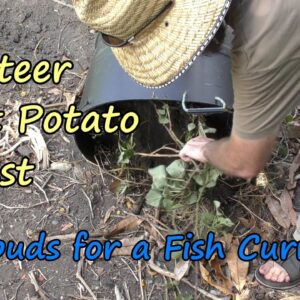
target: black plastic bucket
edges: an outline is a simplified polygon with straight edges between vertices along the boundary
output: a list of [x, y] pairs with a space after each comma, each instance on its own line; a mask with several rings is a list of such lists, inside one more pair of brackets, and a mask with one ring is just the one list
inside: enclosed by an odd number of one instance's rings
[[[200, 56], [184, 74], [168, 86], [158, 89], [149, 89], [142, 86], [135, 82], [121, 67], [114, 56], [110, 48], [104, 45], [99, 37], [97, 40], [95, 57], [93, 58], [81, 100], [76, 107], [84, 113], [94, 110], [105, 111], [109, 105], [113, 104], [118, 111], [122, 112], [133, 110], [139, 110], [139, 114], [142, 118], [141, 122], [148, 120], [151, 121], [151, 115], [147, 106], [150, 101], [163, 101], [169, 103], [184, 115], [185, 113], [206, 114], [220, 114], [232, 109], [233, 105], [233, 93], [231, 71], [230, 46], [230, 38], [227, 37], [220, 51], [217, 53]], [[100, 142], [95, 143], [95, 136], [81, 132], [78, 132], [75, 136], [75, 140], [80, 150], [87, 159], [94, 161], [95, 148]], [[111, 145], [116, 142], [117, 136], [104, 136], [100, 136], [102, 145]], [[151, 138], [151, 134], [160, 135], [164, 135], [155, 126], [154, 132], [150, 132], [147, 138]], [[163, 136], [158, 140], [164, 140]], [[159, 142], [154, 147], [159, 146]]]

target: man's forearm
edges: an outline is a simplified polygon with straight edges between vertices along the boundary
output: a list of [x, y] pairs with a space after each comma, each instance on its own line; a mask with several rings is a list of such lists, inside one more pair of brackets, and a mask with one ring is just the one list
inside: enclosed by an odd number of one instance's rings
[[256, 176], [259, 171], [262, 164], [258, 161], [252, 162], [250, 157], [246, 157], [240, 152], [234, 151], [229, 137], [218, 141], [211, 142], [206, 145], [204, 151], [204, 155], [207, 160], [207, 162], [216, 168], [222, 171], [229, 176], [245, 178], [248, 179]]
[[236, 163], [234, 159], [231, 155], [229, 147], [229, 138], [225, 138], [218, 141], [214, 141], [206, 145], [204, 151], [204, 155], [207, 160], [207, 162], [216, 168], [231, 176], [240, 176], [237, 174], [239, 170], [236, 165]]
[[192, 160], [210, 164], [227, 174], [235, 177], [250, 178], [255, 177], [264, 167], [270, 157], [275, 140], [276, 135], [275, 134], [259, 139], [245, 139], [240, 137], [233, 132], [230, 137], [216, 141], [203, 137], [198, 137], [190, 140], [183, 148], [180, 152], [180, 156], [183, 160], [188, 162]]

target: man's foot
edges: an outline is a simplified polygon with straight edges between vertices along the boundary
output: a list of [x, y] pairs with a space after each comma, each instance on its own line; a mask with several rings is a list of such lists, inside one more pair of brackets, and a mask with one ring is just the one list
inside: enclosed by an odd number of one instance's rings
[[294, 249], [289, 256], [286, 261], [278, 260], [277, 262], [271, 261], [268, 262], [258, 269], [256, 270], [255, 275], [256, 280], [262, 285], [268, 288], [271, 288], [277, 290], [287, 290], [296, 287], [300, 284], [300, 260], [298, 260], [297, 255], [298, 252]]
[[270, 261], [260, 267], [259, 272], [265, 279], [274, 282], [282, 283], [285, 282], [290, 282], [290, 278], [286, 270], [281, 266], [277, 263], [273, 261]]

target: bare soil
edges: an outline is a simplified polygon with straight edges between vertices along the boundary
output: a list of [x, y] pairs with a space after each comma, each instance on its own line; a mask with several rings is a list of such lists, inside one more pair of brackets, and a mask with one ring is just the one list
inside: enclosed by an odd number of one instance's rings
[[[125, 215], [127, 207], [114, 196], [104, 185], [98, 169], [85, 160], [77, 148], [72, 137], [62, 132], [45, 137], [50, 154], [51, 162], [65, 161], [71, 164], [71, 170], [65, 171], [44, 170], [35, 172], [35, 180], [42, 190], [36, 184], [28, 188], [20, 188], [16, 186], [6, 189], [0, 189], [0, 236], [3, 241], [23, 241], [28, 244], [43, 229], [50, 236], [72, 233], [85, 229], [91, 232], [101, 229], [106, 213], [114, 206], [109, 223], [115, 223]], [[73, 10], [52, 0], [0, 0], [0, 54], [9, 54], [12, 60], [26, 59], [36, 63], [43, 58], [50, 61], [70, 59], [75, 63], [75, 69], [66, 74], [59, 86], [48, 85], [38, 86], [33, 83], [22, 85], [11, 84], [0, 87], [0, 108], [15, 101], [55, 105], [64, 101], [61, 94], [52, 92], [54, 87], [64, 92], [74, 92], [83, 78], [93, 54], [96, 34], [78, 21]], [[0, 299], [36, 299], [43, 298], [42, 292], [37, 292], [28, 275], [33, 272], [42, 291], [46, 292], [49, 299], [91, 299], [85, 287], [76, 279], [77, 264], [72, 259], [72, 242], [64, 242], [60, 250], [62, 254], [60, 259], [54, 262], [29, 261], [17, 262], [8, 261], [5, 257], [0, 257]], [[166, 278], [152, 274], [144, 264], [140, 266], [126, 257], [112, 259], [110, 262], [98, 261], [92, 265], [84, 263], [82, 275], [98, 299], [116, 299], [115, 286], [119, 288], [122, 294], [126, 294], [127, 286], [132, 299], [141, 299], [141, 283], [151, 299], [176, 299], [178, 289], [170, 285]], [[232, 195], [232, 191], [228, 191], [228, 187], [221, 186], [210, 198], [220, 197], [221, 202], [227, 205], [226, 213], [235, 220], [240, 216], [244, 216], [248, 213], [239, 205], [228, 200]], [[253, 285], [249, 299], [280, 299], [282, 294], [262, 289], [253, 284], [253, 270], [248, 278]], [[192, 295], [193, 299], [203, 299], [183, 283], [178, 288], [184, 294]], [[15, 154], [18, 158], [30, 152], [26, 147], [20, 147]], [[262, 207], [257, 213], [271, 219]], [[253, 202], [250, 207], [255, 211], [259, 205]], [[139, 275], [145, 279], [140, 282]], [[295, 291], [287, 295], [296, 295]], [[106, 178], [107, 183], [113, 180]]]
[[[1, 239], [6, 241], [11, 240], [29, 242], [32, 237], [44, 230], [50, 235], [66, 234], [81, 229], [93, 231], [100, 226], [100, 221], [107, 210], [117, 203], [111, 194], [102, 188], [101, 179], [94, 167], [85, 161], [74, 144], [73, 138], [61, 132], [53, 136], [46, 136], [51, 161], [66, 161], [72, 163], [72, 168], [69, 172], [40, 171], [35, 174], [35, 180], [41, 186], [47, 181], [44, 189], [50, 203], [31, 208], [35, 205], [46, 201], [44, 194], [34, 185], [29, 188], [22, 188], [14, 187], [7, 189], [1, 189], [0, 198]], [[48, 0], [41, 0], [11, 1], [1, 0], [0, 23], [0, 54], [9, 54], [12, 60], [28, 59], [34, 63], [45, 58], [51, 62], [58, 60], [71, 59], [75, 65], [73, 72], [65, 75], [62, 82], [58, 88], [64, 91], [74, 91], [80, 81], [82, 75], [88, 68], [94, 49], [95, 35], [78, 21], [72, 9]], [[29, 271], [34, 271], [38, 282], [47, 293], [50, 299], [74, 299], [67, 295], [80, 296], [80, 291], [85, 295], [84, 289], [75, 277], [77, 265], [72, 259], [72, 243], [67, 243], [61, 249], [62, 255], [60, 259], [55, 262], [11, 262], [1, 257], [0, 262], [0, 299], [34, 299], [38, 296], [28, 276]], [[116, 284], [122, 288], [125, 277], [133, 295], [138, 286], [125, 263], [117, 259], [88, 269], [84, 272], [84, 276], [99, 299], [114, 299], [114, 289]], [[23, 85], [10, 84], [1, 87], [0, 94], [1, 108], [9, 101], [51, 103], [61, 102], [61, 96], [49, 94], [48, 90], [54, 87], [50, 85], [38, 86], [33, 83]], [[95, 218], [91, 220], [91, 213], [88, 202], [84, 195], [83, 189], [91, 200]], [[66, 224], [72, 227], [66, 231], [61, 231]]]

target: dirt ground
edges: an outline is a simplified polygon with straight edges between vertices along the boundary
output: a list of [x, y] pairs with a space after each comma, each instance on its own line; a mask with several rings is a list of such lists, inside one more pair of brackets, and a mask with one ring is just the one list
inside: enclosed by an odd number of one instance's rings
[[[41, 230], [45, 230], [50, 235], [61, 234], [63, 226], [72, 226], [64, 234], [80, 229], [86, 229], [91, 231], [100, 226], [100, 221], [107, 210], [115, 204], [113, 197], [102, 189], [100, 176], [94, 174], [95, 168], [84, 160], [74, 144], [73, 138], [60, 133], [54, 136], [45, 137], [47, 142], [51, 161], [67, 161], [72, 163], [72, 169], [68, 172], [41, 171], [36, 173], [37, 183], [48, 181], [45, 191], [51, 204], [28, 208], [46, 200], [44, 195], [35, 185], [27, 189], [14, 187], [7, 189], [1, 189], [0, 198], [2, 205], [0, 214], [1, 224], [1, 236], [2, 240], [26, 241]], [[53, 61], [65, 58], [71, 59], [75, 63], [74, 74], [66, 74], [59, 89], [73, 91], [79, 83], [81, 74], [87, 69], [94, 49], [95, 35], [78, 22], [72, 9], [47, 0], [32, 0], [12, 1], [1, 0], [0, 23], [0, 50], [2, 54], [8, 53], [13, 60], [27, 59], [33, 62], [43, 59]], [[71, 244], [65, 244], [62, 249], [62, 258], [54, 263], [46, 263], [37, 261], [17, 263], [11, 262], [1, 258], [0, 277], [0, 299], [34, 299], [37, 295], [28, 277], [29, 271], [34, 271], [38, 280], [51, 299], [69, 299], [68, 295], [80, 295], [80, 290], [84, 288], [79, 284], [75, 276], [77, 264], [73, 262], [71, 255]], [[116, 270], [129, 269], [124, 262], [115, 260], [86, 270], [85, 276], [99, 299], [114, 299], [114, 289], [115, 285], [123, 286], [124, 276], [126, 276], [128, 285], [132, 284], [131, 290], [134, 296], [136, 282], [133, 276], [128, 276], [128, 272], [116, 272]], [[1, 87], [0, 101], [2, 107], [8, 101], [54, 103], [60, 100], [60, 96], [48, 94], [50, 86], [39, 86], [31, 83], [22, 86], [13, 84]], [[88, 202], [83, 193], [85, 192], [92, 200], [93, 212], [96, 217], [92, 220]]]
[[[51, 236], [73, 233], [83, 229], [93, 232], [102, 228], [107, 211], [111, 211], [111, 219], [114, 223], [125, 216], [124, 203], [119, 203], [110, 191], [104, 187], [101, 175], [96, 167], [85, 160], [77, 148], [72, 137], [67, 135], [62, 131], [52, 136], [45, 136], [51, 162], [68, 162], [71, 166], [67, 171], [46, 170], [34, 172], [36, 185], [26, 188], [13, 187], [0, 190], [0, 235], [2, 240], [24, 241], [27, 243], [43, 229]], [[0, 107], [16, 101], [23, 103], [38, 102], [50, 106], [64, 101], [57, 89], [65, 93], [74, 92], [83, 78], [93, 54], [96, 34], [81, 24], [77, 19], [73, 10], [52, 0], [0, 0], [0, 54], [8, 53], [13, 60], [27, 59], [33, 62], [46, 59], [52, 62], [56, 60], [71, 59], [76, 67], [64, 76], [62, 83], [57, 88], [50, 84], [40, 86], [30, 83], [23, 85], [10, 84], [0, 87]], [[55, 299], [92, 299], [83, 284], [76, 278], [77, 264], [72, 259], [72, 242], [68, 241], [61, 248], [62, 257], [54, 262], [33, 261], [11, 262], [1, 256], [0, 263], [0, 299]], [[132, 299], [141, 299], [141, 281], [149, 299], [176, 299], [176, 290], [170, 288], [169, 297], [166, 291], [169, 282], [161, 276], [150, 276], [147, 267], [132, 261], [126, 257], [120, 257], [107, 262], [99, 261], [91, 265], [85, 263], [81, 274], [98, 299], [124, 299], [116, 296], [116, 286], [124, 297], [129, 290]], [[281, 294], [259, 288], [255, 284], [249, 299], [272, 299], [281, 298]], [[189, 287], [181, 283], [179, 287], [183, 294], [193, 295], [191, 298], [177, 298], [178, 299], [205, 299], [198, 295]], [[15, 153], [20, 156], [30, 154], [30, 149], [21, 146]], [[41, 290], [37, 291], [32, 283], [32, 273]], [[249, 278], [253, 283], [253, 271]], [[296, 295], [294, 292], [283, 295]], [[220, 193], [225, 197], [224, 190]], [[138, 276], [143, 276], [142, 282]], [[237, 205], [233, 206], [239, 211]]]

